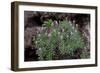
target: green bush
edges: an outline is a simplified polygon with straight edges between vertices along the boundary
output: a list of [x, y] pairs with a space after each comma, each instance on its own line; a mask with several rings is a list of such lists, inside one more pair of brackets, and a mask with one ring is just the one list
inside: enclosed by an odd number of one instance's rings
[[[32, 40], [36, 43], [32, 45], [35, 46], [37, 49], [37, 53], [39, 57], [39, 60], [52, 60], [54, 55], [56, 54], [55, 49], [58, 48], [60, 52], [60, 54], [65, 55], [63, 54], [68, 54], [73, 55], [74, 51], [78, 48], [80, 48], [80, 49], [84, 47], [84, 43], [82, 37], [80, 33], [77, 29], [78, 28], [76, 28], [70, 23], [69, 23], [67, 19], [64, 20], [59, 22], [59, 24], [55, 27], [56, 26], [52, 26], [53, 22], [50, 18], [49, 20], [45, 21], [44, 22], [44, 23], [42, 27], [43, 29], [45, 26], [45, 32], [42, 32], [36, 35], [36, 38]], [[49, 29], [49, 33], [48, 31]]]

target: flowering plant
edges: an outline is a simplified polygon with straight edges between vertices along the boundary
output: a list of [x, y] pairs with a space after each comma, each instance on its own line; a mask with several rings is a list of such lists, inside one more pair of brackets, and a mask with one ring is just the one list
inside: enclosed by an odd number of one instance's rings
[[[57, 53], [56, 51], [58, 50], [60, 55], [64, 55], [68, 54], [72, 56], [73, 54], [74, 56], [74, 51], [77, 49], [82, 49], [84, 47], [84, 43], [81, 35], [77, 28], [75, 28], [75, 26], [66, 19], [65, 18], [62, 22], [61, 20], [60, 22], [55, 24], [50, 18], [49, 20], [45, 21], [44, 22], [44, 23], [41, 28], [43, 28], [41, 31], [41, 33], [38, 33], [35, 39], [33, 39], [33, 40], [35, 44], [34, 46], [37, 48], [37, 53], [39, 57], [39, 60], [50, 60], [55, 59], [55, 57]], [[58, 58], [59, 60], [59, 57]]]

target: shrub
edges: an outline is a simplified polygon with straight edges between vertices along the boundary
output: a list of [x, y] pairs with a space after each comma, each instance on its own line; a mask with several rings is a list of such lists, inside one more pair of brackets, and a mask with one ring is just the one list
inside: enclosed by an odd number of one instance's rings
[[35, 44], [32, 46], [35, 46], [37, 49], [37, 53], [39, 57], [39, 60], [52, 60], [54, 55], [56, 54], [55, 49], [58, 48], [58, 49], [62, 55], [67, 54], [73, 55], [74, 51], [78, 48], [80, 48], [80, 49], [84, 47], [84, 43], [82, 37], [80, 33], [77, 29], [78, 28], [76, 28], [70, 23], [69, 22], [67, 19], [63, 19], [65, 20], [59, 22], [59, 24], [55, 27], [56, 26], [52, 26], [53, 22], [50, 18], [49, 20], [45, 21], [44, 22], [43, 26], [40, 28], [45, 28], [42, 30], [45, 30], [45, 32], [42, 32], [37, 34], [35, 39], [33, 39], [33, 40]]

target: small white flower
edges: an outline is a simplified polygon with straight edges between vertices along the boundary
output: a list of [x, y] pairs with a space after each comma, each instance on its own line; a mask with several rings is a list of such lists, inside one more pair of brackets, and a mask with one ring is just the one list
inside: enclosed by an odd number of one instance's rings
[[34, 42], [37, 44], [37, 41]]
[[63, 39], [63, 36], [61, 34], [60, 38]]
[[58, 32], [58, 36], [60, 33], [61, 32]]
[[64, 29], [62, 29], [62, 32], [64, 32]]
[[53, 22], [58, 26], [58, 22], [56, 21]]
[[38, 49], [41, 50], [41, 48]]
[[39, 37], [42, 35], [38, 34]]
[[76, 24], [76, 28], [78, 28], [78, 24]]
[[74, 32], [71, 32], [71, 36], [73, 33]]
[[74, 31], [77, 32], [77, 30]]
[[66, 35], [68, 39], [68, 37], [70, 36]]
[[69, 25], [73, 26], [72, 23]]
[[42, 24], [45, 25], [47, 24]]
[[73, 23], [75, 23], [75, 20], [73, 20]]
[[48, 36], [49, 38], [51, 35], [51, 33], [49, 33]]
[[72, 24], [70, 20], [69, 23], [70, 24]]
[[74, 26], [71, 28], [74, 29]]

